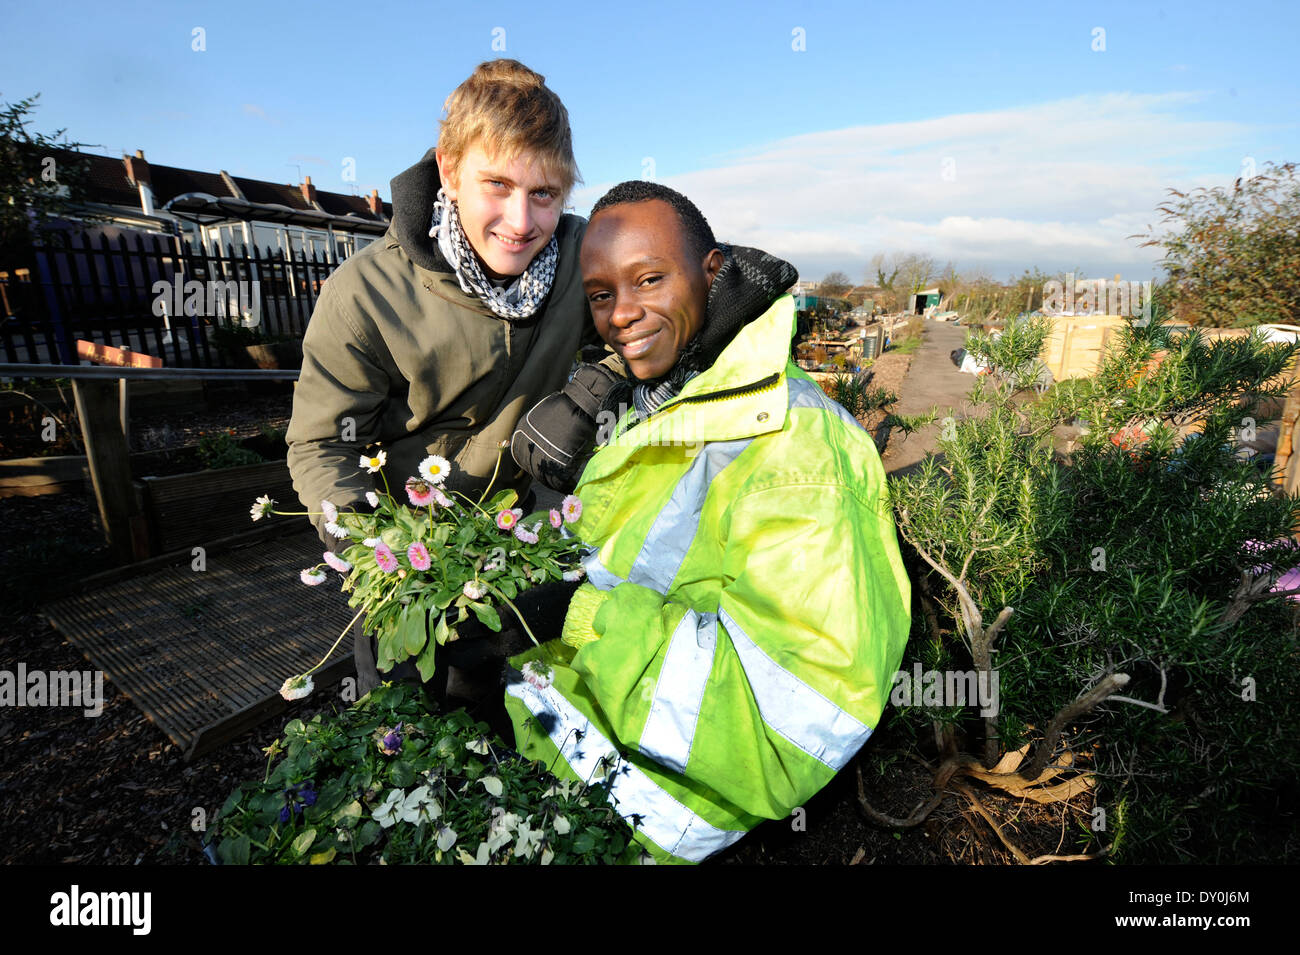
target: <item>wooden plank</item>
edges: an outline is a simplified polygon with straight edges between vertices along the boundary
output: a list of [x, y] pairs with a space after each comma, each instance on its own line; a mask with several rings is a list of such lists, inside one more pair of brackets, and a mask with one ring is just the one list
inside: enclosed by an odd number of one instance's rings
[[112, 381], [73, 379], [75, 404], [80, 422], [94, 490], [107, 543], [115, 559], [124, 562], [147, 556], [148, 550], [143, 514], [137, 509], [131, 480], [129, 450], [118, 420], [117, 383]]

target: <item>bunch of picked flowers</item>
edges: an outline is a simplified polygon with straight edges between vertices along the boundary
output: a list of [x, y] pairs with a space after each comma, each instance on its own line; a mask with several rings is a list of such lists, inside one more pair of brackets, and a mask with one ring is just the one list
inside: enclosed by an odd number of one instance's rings
[[559, 509], [524, 515], [512, 489], [491, 493], [499, 468], [503, 445], [490, 483], [476, 501], [444, 486], [452, 467], [439, 455], [428, 456], [400, 488], [401, 499], [393, 494], [384, 471], [385, 452], [361, 457], [361, 467], [381, 476], [385, 490], [367, 494], [373, 513], [340, 512], [330, 501], [322, 501], [318, 512], [275, 511], [270, 497], [260, 497], [250, 510], [253, 521], [269, 513], [324, 515], [327, 531], [340, 540], [339, 546], [323, 554], [322, 564], [300, 571], [302, 582], [313, 586], [326, 582], [328, 567], [345, 576], [342, 586], [358, 612], [325, 657], [309, 671], [286, 680], [280, 694], [291, 700], [311, 693], [311, 673], [323, 666], [356, 620], [364, 616], [363, 632], [378, 634], [377, 668], [384, 672], [410, 658], [426, 682], [433, 675], [435, 646], [458, 639], [457, 627], [473, 614], [488, 630], [501, 631], [500, 606], [513, 610], [531, 639], [538, 641], [513, 602], [520, 592], [543, 582], [580, 579], [582, 543], [567, 528], [581, 516], [581, 501], [570, 494]]

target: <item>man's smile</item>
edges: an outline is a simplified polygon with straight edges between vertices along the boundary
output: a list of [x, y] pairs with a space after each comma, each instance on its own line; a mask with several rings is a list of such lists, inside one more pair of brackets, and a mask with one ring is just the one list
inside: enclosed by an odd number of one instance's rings
[[648, 351], [655, 343], [662, 330], [662, 328], [653, 332], [642, 333], [617, 342], [620, 353], [624, 358], [633, 358], [638, 357]]

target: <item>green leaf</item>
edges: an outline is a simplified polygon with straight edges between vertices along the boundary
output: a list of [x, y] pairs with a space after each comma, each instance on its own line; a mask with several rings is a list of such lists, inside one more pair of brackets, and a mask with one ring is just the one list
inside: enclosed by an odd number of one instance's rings
[[479, 602], [471, 602], [470, 606], [481, 623], [495, 632], [499, 632], [502, 626], [499, 615], [495, 608], [488, 604]]
[[371, 845], [377, 841], [382, 833], [382, 828], [377, 822], [370, 820], [362, 825], [356, 837], [356, 844], [358, 848], [364, 848]]
[[378, 639], [378, 652], [376, 666], [381, 672], [387, 672], [397, 659], [397, 654], [401, 647], [398, 630], [394, 627], [386, 627]]
[[595, 846], [595, 838], [590, 830], [585, 830], [573, 840], [573, 848], [574, 852], [581, 855], [590, 852]]
[[398, 788], [404, 788], [411, 785], [415, 779], [415, 771], [409, 762], [399, 759], [391, 764], [389, 778], [393, 785]]
[[400, 528], [411, 541], [418, 539], [424, 526], [424, 521], [405, 508], [399, 508], [394, 517], [395, 524]]
[[518, 594], [518, 588], [513, 580], [509, 577], [505, 577], [493, 583], [504, 594], [506, 598], [513, 600]]
[[332, 823], [339, 828], [351, 828], [356, 825], [360, 818], [362, 812], [362, 808], [359, 800], [354, 800], [335, 812]]
[[292, 851], [296, 857], [302, 856], [310, 847], [315, 840], [317, 834], [315, 829], [308, 829], [295, 838], [291, 846]]
[[400, 626], [402, 637], [402, 645], [408, 657], [415, 656], [423, 649], [427, 641], [427, 633], [425, 623], [425, 614], [422, 608], [412, 604], [403, 609]]
[[[426, 640], [425, 647], [416, 660], [416, 666], [422, 680], [427, 683], [433, 677], [436, 667], [436, 653], [439, 643], [436, 638], [435, 630], [435, 639]], [[441, 615], [438, 623], [443, 623]]]
[[333, 846], [323, 852], [314, 854], [310, 857], [309, 864], [314, 865], [328, 864], [335, 858], [337, 851]]
[[224, 865], [249, 865], [251, 841], [247, 835], [241, 835], [233, 839], [224, 839], [217, 845], [217, 854]]
[[434, 636], [438, 645], [445, 645], [450, 634], [450, 630], [447, 623], [445, 612], [440, 617], [435, 629]]

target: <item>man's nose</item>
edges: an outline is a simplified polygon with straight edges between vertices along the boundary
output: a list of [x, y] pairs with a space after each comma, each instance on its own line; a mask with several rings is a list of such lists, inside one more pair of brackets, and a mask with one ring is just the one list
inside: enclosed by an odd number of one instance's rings
[[611, 323], [620, 329], [628, 327], [643, 317], [644, 311], [635, 301], [631, 295], [616, 293], [615, 303], [611, 315]]
[[505, 225], [517, 236], [526, 236], [532, 231], [532, 215], [527, 191], [522, 189], [515, 189], [507, 200], [504, 216]]

